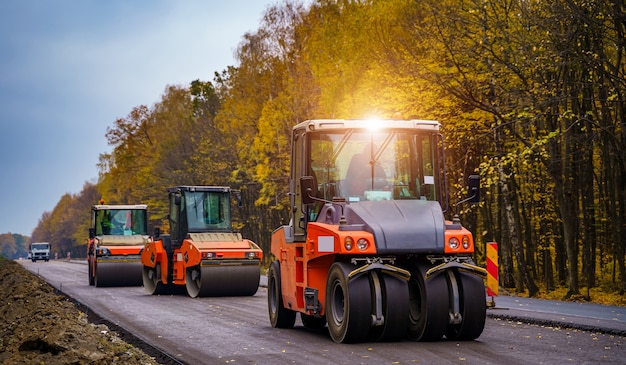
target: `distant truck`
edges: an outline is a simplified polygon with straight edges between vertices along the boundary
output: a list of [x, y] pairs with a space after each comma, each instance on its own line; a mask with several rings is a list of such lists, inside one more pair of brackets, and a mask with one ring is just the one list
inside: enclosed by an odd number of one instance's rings
[[30, 257], [33, 263], [39, 260], [43, 260], [46, 262], [48, 262], [50, 258], [50, 247], [49, 243], [45, 242], [41, 242], [37, 243], [31, 243], [30, 248]]

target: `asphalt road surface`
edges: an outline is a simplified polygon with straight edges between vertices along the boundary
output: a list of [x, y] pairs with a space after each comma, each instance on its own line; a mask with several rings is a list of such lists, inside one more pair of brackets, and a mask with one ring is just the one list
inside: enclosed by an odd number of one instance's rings
[[[252, 297], [190, 298], [185, 295], [149, 296], [142, 287], [98, 288], [88, 285], [86, 265], [61, 261], [39, 262], [21, 261], [24, 266], [73, 299], [86, 312], [93, 311], [106, 320], [131, 332], [142, 340], [167, 352], [184, 364], [434, 364], [626, 364], [626, 308], [503, 297], [496, 297], [496, 309], [490, 309], [484, 332], [477, 340], [464, 342], [451, 341], [425, 342], [404, 341], [387, 343], [373, 342], [354, 344], [337, 344], [332, 341], [326, 330], [317, 332], [304, 329], [298, 319], [295, 329], [273, 329], [269, 322], [267, 310], [267, 290], [263, 287]], [[569, 323], [573, 328], [562, 327]]]

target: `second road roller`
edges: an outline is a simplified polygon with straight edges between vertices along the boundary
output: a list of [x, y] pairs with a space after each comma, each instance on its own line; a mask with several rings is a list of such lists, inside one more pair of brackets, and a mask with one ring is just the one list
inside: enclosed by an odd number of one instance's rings
[[171, 293], [184, 286], [189, 297], [226, 296], [251, 296], [257, 292], [260, 278], [260, 269], [263, 253], [259, 246], [251, 240], [242, 238], [242, 234], [233, 229], [231, 213], [231, 200], [234, 195], [240, 206], [241, 202], [240, 195], [229, 187], [217, 186], [176, 186], [167, 189], [169, 197], [169, 234], [162, 234], [156, 229], [154, 241], [146, 243], [141, 255], [143, 267], [143, 286], [150, 295]]
[[97, 287], [108, 286], [138, 286], [142, 285], [140, 253], [149, 238], [147, 234], [147, 205], [105, 205], [102, 200], [99, 205], [92, 206], [92, 226], [89, 230], [89, 238], [87, 252], [89, 285], [93, 285]]

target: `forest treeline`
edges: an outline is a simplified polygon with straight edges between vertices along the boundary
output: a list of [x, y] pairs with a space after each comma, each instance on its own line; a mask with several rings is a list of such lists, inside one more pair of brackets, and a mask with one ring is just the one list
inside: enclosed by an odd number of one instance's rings
[[461, 207], [462, 222], [474, 232], [477, 245], [476, 262], [484, 264], [486, 242], [499, 242], [501, 286], [536, 295], [540, 288], [566, 287], [569, 295], [580, 293], [583, 288], [597, 287], [622, 293], [626, 287], [625, 251], [626, 247], [626, 7], [622, 0], [421, 0], [315, 0], [305, 3], [285, 1], [267, 9], [257, 30], [244, 35], [235, 53], [238, 64], [216, 73], [212, 81], [197, 80], [188, 85], [168, 85], [158, 103], [134, 107], [126, 117], [115, 120], [105, 134], [112, 152], [100, 154], [98, 181], [85, 184], [81, 193], [64, 195], [52, 212], [44, 212], [30, 239], [49, 242], [62, 257], [71, 250], [73, 256], [84, 255], [91, 206], [101, 198], [109, 204], [149, 204], [150, 228], [167, 229], [167, 187], [177, 185], [227, 185], [242, 191], [245, 205], [236, 212], [239, 229], [269, 252], [270, 232], [288, 220], [288, 176], [291, 127], [306, 119], [363, 117], [435, 119], [441, 121], [446, 143], [446, 172], [452, 205], [463, 198], [468, 175], [480, 174], [483, 200], [479, 205]]

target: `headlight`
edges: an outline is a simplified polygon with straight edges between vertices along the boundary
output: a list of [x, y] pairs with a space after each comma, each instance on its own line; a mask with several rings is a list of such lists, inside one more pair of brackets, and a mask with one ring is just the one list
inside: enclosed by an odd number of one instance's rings
[[364, 251], [368, 249], [369, 245], [369, 241], [363, 238], [360, 238], [357, 242], [357, 247], [359, 250]]
[[247, 257], [250, 259], [254, 259], [256, 257], [256, 253], [251, 251], [252, 252], [248, 252], [247, 255]]
[[215, 257], [215, 254], [212, 252], [206, 252], [205, 254], [204, 252], [204, 257], [208, 259], [211, 259]]
[[348, 236], [348, 237], [345, 238], [344, 242], [344, 246], [345, 250], [349, 251], [352, 250], [353, 246], [354, 246], [354, 242], [352, 238]]
[[458, 239], [459, 238], [453, 237], [449, 240], [448, 244], [451, 249], [456, 249], [458, 248], [460, 243]]
[[470, 242], [469, 237], [464, 235], [462, 238], [462, 245], [464, 249], [468, 249], [470, 245]]
[[111, 254], [109, 249], [107, 248], [97, 248], [96, 251], [96, 255], [101, 256], [107, 256]]

